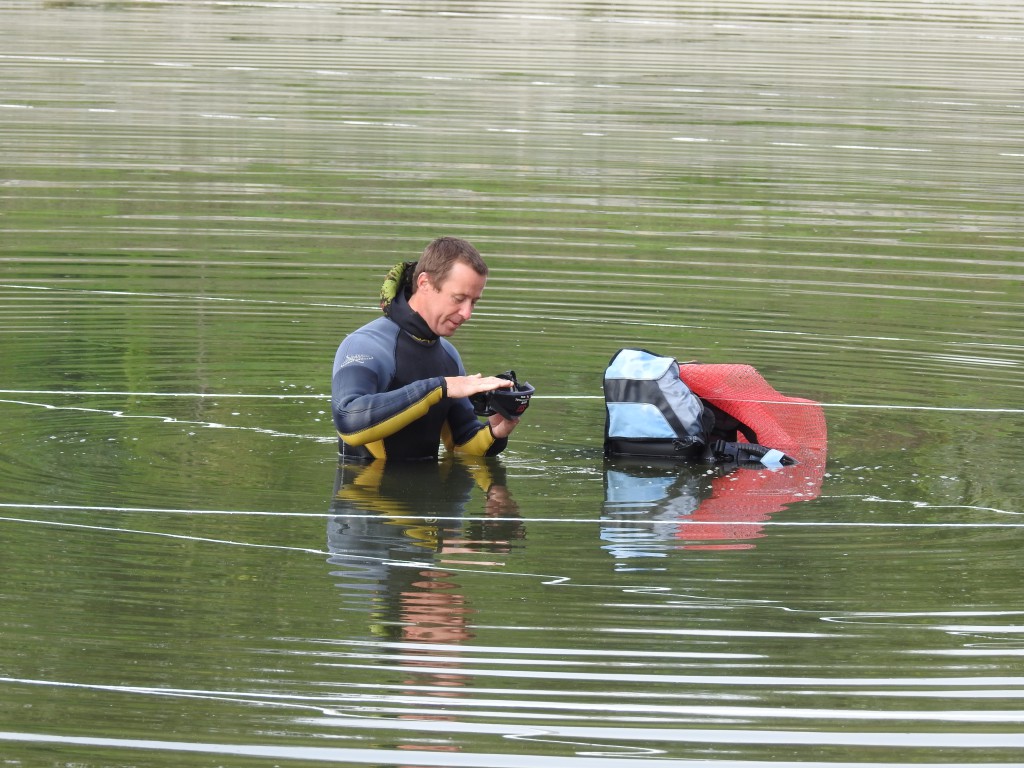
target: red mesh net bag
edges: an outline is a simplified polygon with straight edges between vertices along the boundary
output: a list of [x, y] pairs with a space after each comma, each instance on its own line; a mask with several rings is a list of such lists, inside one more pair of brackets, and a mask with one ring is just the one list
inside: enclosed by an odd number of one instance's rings
[[676, 532], [679, 539], [696, 542], [687, 548], [749, 548], [754, 544], [742, 541], [762, 537], [762, 525], [771, 515], [795, 502], [815, 499], [820, 493], [827, 452], [827, 430], [822, 406], [815, 401], [785, 396], [775, 390], [752, 366], [739, 364], [685, 364], [680, 366], [680, 377], [695, 394], [752, 429], [758, 444], [778, 449], [798, 460], [797, 464], [772, 470], [742, 468], [712, 481], [712, 493]]
[[680, 366], [680, 377], [696, 395], [753, 429], [759, 444], [783, 451], [801, 462], [823, 461], [827, 446], [827, 432], [823, 411], [819, 403], [810, 400], [785, 396], [772, 387], [752, 366], [740, 364], [685, 364]]

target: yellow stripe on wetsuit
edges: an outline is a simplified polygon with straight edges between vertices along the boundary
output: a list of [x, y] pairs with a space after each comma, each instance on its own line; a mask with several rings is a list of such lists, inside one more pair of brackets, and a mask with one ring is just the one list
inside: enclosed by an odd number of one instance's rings
[[455, 446], [455, 450], [468, 455], [479, 456], [485, 456], [495, 441], [495, 439], [488, 425], [484, 425], [481, 429], [476, 432], [472, 438], [459, 445]]
[[371, 427], [349, 434], [339, 432], [339, 436], [348, 444], [354, 446], [364, 445], [375, 458], [385, 458], [383, 440], [424, 416], [432, 406], [440, 402], [444, 394], [444, 386], [438, 386], [422, 398], [397, 414]]

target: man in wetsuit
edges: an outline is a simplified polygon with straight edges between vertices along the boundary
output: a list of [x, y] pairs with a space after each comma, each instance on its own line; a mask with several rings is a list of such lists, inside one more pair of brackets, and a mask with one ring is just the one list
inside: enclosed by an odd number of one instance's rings
[[442, 441], [448, 449], [472, 455], [494, 455], [502, 451], [518, 421], [494, 414], [484, 423], [478, 419], [468, 397], [514, 384], [496, 376], [467, 375], [456, 348], [447, 340], [470, 316], [485, 287], [488, 269], [478, 251], [465, 240], [443, 236], [428, 245], [418, 262], [407, 262], [392, 269], [381, 290], [381, 306], [384, 314], [344, 338], [334, 360], [332, 387], [332, 415], [339, 437], [339, 451], [343, 458], [437, 459]]

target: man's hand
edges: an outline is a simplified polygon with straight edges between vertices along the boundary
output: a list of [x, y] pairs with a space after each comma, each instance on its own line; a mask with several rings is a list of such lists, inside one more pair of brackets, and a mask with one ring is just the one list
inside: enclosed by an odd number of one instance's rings
[[507, 438], [518, 424], [520, 420], [508, 420], [501, 415], [496, 413], [487, 418], [491, 431], [495, 438]]
[[514, 386], [512, 381], [494, 376], [483, 377], [480, 373], [471, 375], [445, 378], [447, 394], [451, 398], [468, 397], [483, 392], [492, 391], [499, 388], [508, 388]]
[[[509, 388], [513, 386], [513, 382], [509, 379], [493, 376], [484, 377], [478, 374], [445, 378], [448, 397], [469, 397], [478, 393], [487, 392], [500, 388]], [[496, 413], [487, 418], [490, 428], [495, 438], [507, 438], [518, 424], [519, 420], [509, 420]]]

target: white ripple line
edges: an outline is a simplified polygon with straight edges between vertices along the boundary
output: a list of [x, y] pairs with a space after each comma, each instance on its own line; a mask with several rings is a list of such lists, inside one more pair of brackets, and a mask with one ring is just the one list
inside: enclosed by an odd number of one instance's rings
[[[296, 399], [329, 400], [332, 395], [321, 393], [286, 393], [270, 393], [264, 394], [242, 393], [166, 392], [141, 392], [106, 390], [40, 390], [0, 389], [0, 394], [22, 395], [76, 396], [156, 397], [214, 399]], [[787, 401], [730, 399], [734, 402], [747, 402], [771, 405], [779, 404], [790, 406], [817, 406], [825, 408], [835, 408], [881, 410], [930, 411], [952, 413], [989, 413], [1024, 414], [1024, 408], [997, 407], [993, 408], [865, 403], [823, 403], [817, 402], [795, 403]], [[538, 400], [604, 400], [603, 394], [579, 395], [538, 394], [533, 397]], [[260, 431], [270, 431], [249, 427], [229, 427], [217, 424], [213, 426], [235, 429], [250, 429]], [[174, 421], [171, 417], [140, 417], [131, 418], [158, 418]], [[305, 436], [271, 432], [285, 436], [310, 437]], [[30, 405], [42, 405], [55, 408], [60, 407], [34, 403], [24, 403]], [[207, 422], [192, 422], [209, 426]], [[335, 438], [321, 438], [332, 442]], [[0, 401], [14, 403], [19, 401]]]
[[286, 437], [313, 440], [326, 443], [333, 443], [338, 438], [322, 435], [305, 435], [282, 432], [262, 427], [233, 426], [217, 422], [211, 422], [184, 420], [169, 416], [141, 414], [128, 414], [122, 410], [93, 408], [81, 406], [64, 406], [20, 400], [12, 400], [0, 399], [0, 403], [31, 406], [57, 411], [74, 411], [86, 413], [108, 415], [116, 418], [157, 420], [161, 422], [206, 428], [256, 432], [276, 437]]
[[248, 542], [155, 531], [122, 528], [113, 526], [92, 525], [59, 521], [24, 519], [26, 518], [0, 517], [0, 522], [17, 522], [56, 527], [150, 536], [195, 542], [213, 543], [252, 548], [277, 550], [291, 552], [297, 552], [327, 556], [333, 553], [313, 548], [295, 547]]
[[[138, 535], [146, 535], [194, 542], [198, 542], [311, 554], [327, 557], [344, 557], [350, 560], [361, 560], [370, 561], [397, 568], [434, 568], [436, 563], [428, 561], [396, 560], [370, 555], [361, 555], [345, 551], [335, 552], [311, 548], [265, 544], [154, 531], [149, 531], [108, 526], [69, 523], [57, 521], [7, 517], [0, 517], [0, 522], [19, 522], [37, 525]], [[497, 571], [482, 569], [459, 567], [453, 567], [446, 563], [445, 571], [465, 574], [470, 573], [490, 575], [497, 573], [507, 577], [512, 576], [539, 579], [546, 585], [557, 585], [568, 584], [572, 580], [571, 576], [543, 574], [531, 572]], [[572, 586], [602, 586], [573, 584]], [[501, 518], [486, 518], [490, 520], [498, 520]]]
[[[198, 295], [175, 292], [156, 292], [103, 289], [81, 289], [23, 284], [0, 284], [0, 288], [60, 293], [83, 294], [102, 296], [114, 296], [167, 299], [184, 299], [209, 302], [264, 304], [273, 305], [295, 305], [290, 301], [267, 299], [256, 299], [245, 297], [233, 297]], [[299, 306], [339, 306], [346, 307], [349, 305], [323, 305], [312, 303]]]
[[[790, 521], [769, 520], [765, 521], [732, 520], [698, 521], [682, 518], [669, 520], [629, 520], [630, 524], [655, 526], [720, 525], [754, 527], [890, 528], [965, 529], [987, 528], [1008, 529], [1024, 528], [1024, 523], [938, 522], [915, 523], [909, 522]], [[200, 515], [302, 517], [326, 519], [379, 519], [380, 515], [375, 513], [290, 512], [234, 510], [204, 510], [140, 507], [88, 506], [1, 502], [0, 509], [16, 509], [82, 512], [109, 512]], [[599, 524], [607, 521], [602, 518], [537, 518], [478, 516], [449, 516], [406, 514], [407, 519], [419, 519], [440, 522], [519, 522], [529, 524], [550, 523]], [[71, 523], [0, 517], [0, 521], [25, 522], [58, 525], [79, 526]], [[1016, 515], [1016, 512], [982, 508], [982, 510]], [[153, 533], [146, 531], [125, 531], [137, 533]], [[235, 543], [227, 540], [220, 543]], [[108, 530], [127, 530], [111, 528]]]
[[[273, 512], [254, 510], [186, 509], [167, 507], [142, 507], [82, 506], [70, 504], [25, 504], [13, 502], [0, 502], [0, 509], [23, 509], [71, 512], [138, 512], [158, 514], [288, 517], [337, 518], [349, 520], [377, 519], [381, 516], [376, 513], [298, 512]], [[888, 528], [1024, 528], [1024, 523], [1012, 522], [863, 522], [844, 520], [714, 520], [711, 525], [737, 525], [761, 528], [765, 526], [786, 527]], [[410, 513], [405, 516], [411, 519], [427, 519], [440, 522], [503, 522], [548, 523], [555, 522], [592, 524], [607, 522], [605, 517], [494, 517], [487, 515], [421, 515]], [[708, 520], [690, 520], [683, 517], [670, 520], [629, 520], [632, 525], [709, 525]], [[1015, 515], [1020, 513], [987, 507], [966, 507], [970, 510]], [[949, 505], [937, 507], [925, 507], [921, 509], [962, 509]], [[0, 520], [17, 520], [23, 518], [0, 518]], [[63, 524], [52, 520], [45, 520], [55, 525]], [[36, 522], [31, 519], [22, 522]]]
[[194, 398], [205, 399], [209, 398], [266, 399], [297, 399], [301, 398], [322, 399], [329, 399], [330, 395], [319, 393], [300, 394], [296, 393], [281, 394], [269, 393], [264, 394], [230, 393], [178, 392], [143, 392], [100, 390], [30, 390], [0, 389], [0, 394], [35, 395], [68, 396], [98, 396], [143, 397]]
[[[843, 719], [860, 722], [886, 720], [967, 723], [1024, 723], [1024, 710], [1000, 710], [988, 711], [966, 710], [869, 710], [813, 708], [697, 705], [693, 706], [678, 705], [661, 708], [620, 705], [622, 715], [650, 713], [655, 714], [698, 717], [759, 719], [774, 718], [809, 721], [824, 719]], [[670, 683], [678, 682], [674, 675], [616, 674], [595, 674], [583, 672], [539, 673], [535, 670], [536, 677], [570, 680], [584, 679], [592, 681]], [[468, 710], [464, 707], [480, 706], [475, 702], [452, 698], [445, 701], [446, 706], [431, 709], [430, 714], [435, 717], [448, 716], [453, 718], [484, 714]], [[521, 677], [525, 674], [521, 670], [511, 671], [462, 667], [458, 674], [503, 677]], [[376, 713], [394, 715], [421, 715], [424, 707], [378, 706], [374, 707]], [[512, 712], [510, 702], [502, 701], [502, 715], [507, 718], [538, 718], [539, 712]], [[443, 666], [433, 667], [416, 665], [422, 673], [451, 674], [453, 668]], [[408, 665], [374, 665], [376, 670], [408, 671]], [[361, 668], [359, 664], [324, 665], [342, 668]], [[1016, 745], [1024, 745], [1024, 735], [1014, 734]], [[567, 704], [557, 709], [578, 709], [575, 705]], [[528, 702], [523, 705], [542, 709], [536, 703]], [[549, 718], [556, 718], [559, 712], [543, 715]]]
[[97, 506], [48, 504], [14, 503], [0, 503], [0, 508], [60, 511], [140, 513], [173, 514], [204, 515], [245, 516], [315, 517], [338, 517], [329, 513], [312, 513], [247, 510], [202, 510], [182, 508], [126, 507], [95, 505]]
[[[1014, 734], [972, 734], [968, 744], [960, 734], [773, 731], [761, 731], [754, 729], [644, 729], [570, 728], [563, 726], [529, 726], [502, 724], [488, 728], [475, 728], [463, 723], [372, 718], [358, 719], [350, 715], [343, 719], [327, 721], [334, 726], [387, 727], [392, 730], [464, 731], [470, 733], [491, 732], [510, 739], [551, 743], [559, 736], [559, 742], [579, 746], [579, 739], [599, 739], [605, 746], [608, 738], [720, 744], [777, 744], [913, 747], [1003, 748], [1024, 746], [1024, 738]], [[425, 750], [374, 749], [330, 746], [262, 745], [77, 736], [14, 732], [0, 732], [0, 740], [41, 744], [71, 745], [167, 752], [179, 752], [271, 758], [282, 760], [328, 761], [335, 764], [415, 765], [445, 768], [456, 765], [466, 768], [518, 768], [524, 764], [521, 755], [461, 751], [457, 756]], [[654, 765], [664, 768], [707, 768], [711, 766], [770, 768], [778, 763], [759, 761], [731, 761], [660, 758], [599, 757], [590, 755], [569, 757], [545, 755], [539, 761], [547, 768], [649, 768]], [[858, 762], [802, 763], [810, 768], [850, 768], [870, 764]], [[921, 768], [937, 768], [953, 764], [921, 763]], [[1015, 762], [986, 764], [1020, 765]]]

